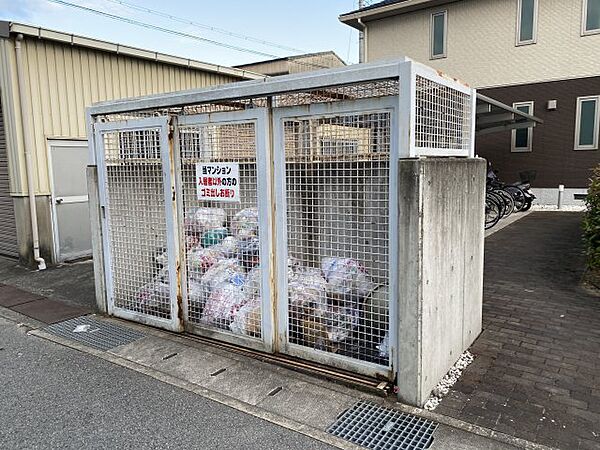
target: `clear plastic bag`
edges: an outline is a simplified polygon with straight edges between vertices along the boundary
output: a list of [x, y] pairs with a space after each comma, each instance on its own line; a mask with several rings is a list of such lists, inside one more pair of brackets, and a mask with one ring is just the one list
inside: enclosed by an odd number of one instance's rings
[[260, 243], [258, 238], [255, 237], [244, 240], [240, 240], [238, 243], [237, 253], [237, 257], [239, 264], [247, 270], [250, 270], [256, 266], [258, 266], [260, 262]]
[[355, 296], [364, 297], [375, 287], [365, 268], [358, 261], [348, 258], [339, 258], [327, 257], [322, 259], [322, 269], [324, 276], [328, 283], [328, 291], [334, 294], [344, 296]]
[[325, 321], [327, 329], [327, 338], [332, 343], [338, 344], [343, 342], [350, 338], [353, 332], [358, 326], [360, 319], [360, 310], [358, 305], [345, 306], [329, 305], [329, 307], [325, 317]]
[[240, 288], [245, 284], [245, 271], [238, 263], [237, 259], [224, 259], [212, 265], [200, 279], [203, 298], [203, 302], [211, 295], [217, 285], [224, 283], [228, 283]]
[[170, 289], [168, 269], [162, 269], [154, 279], [140, 288], [135, 295], [135, 301], [140, 311], [147, 314], [170, 314]]
[[252, 299], [256, 298], [260, 298], [261, 289], [261, 285], [262, 277], [261, 279], [262, 272], [260, 267], [255, 267], [249, 271], [246, 277], [246, 281], [243, 288], [244, 292], [248, 298]]
[[232, 221], [231, 230], [233, 235], [241, 239], [245, 239], [253, 237], [258, 237], [259, 233], [259, 223], [258, 208], [248, 208], [238, 212], [233, 218]]
[[185, 214], [184, 221], [186, 231], [198, 233], [200, 234], [208, 230], [216, 229], [225, 227], [227, 217], [224, 209], [220, 208], [212, 208], [200, 207], [189, 211]]
[[242, 288], [231, 283], [225, 282], [217, 285], [207, 299], [202, 312], [201, 323], [216, 326], [222, 328], [228, 328], [236, 315], [244, 304], [247, 302], [247, 298], [244, 294]]
[[238, 246], [239, 242], [239, 239], [233, 236], [227, 236], [218, 244], [213, 247], [218, 250], [224, 254], [226, 258], [232, 258], [236, 256]]
[[255, 298], [248, 300], [235, 314], [233, 320], [230, 325], [230, 329], [233, 333], [256, 337], [261, 336], [261, 308], [260, 299], [255, 297]]
[[309, 270], [295, 272], [288, 282], [288, 293], [290, 313], [299, 318], [310, 318], [313, 320], [318, 320], [326, 315], [328, 308], [326, 287], [327, 283], [318, 270]]
[[187, 256], [188, 268], [188, 276], [192, 278], [196, 278], [200, 277], [209, 269], [221, 260], [225, 259], [225, 255], [221, 252], [219, 248], [212, 247], [208, 248], [194, 247], [189, 251]]
[[384, 358], [389, 358], [389, 334], [390, 333], [386, 332], [385, 336], [377, 347], [377, 348], [379, 352], [379, 357]]

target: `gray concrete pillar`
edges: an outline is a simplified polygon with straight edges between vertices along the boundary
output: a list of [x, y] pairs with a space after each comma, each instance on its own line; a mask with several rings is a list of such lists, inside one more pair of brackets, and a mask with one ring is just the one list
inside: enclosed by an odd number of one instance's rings
[[400, 160], [399, 165], [399, 268], [398, 345], [396, 360], [398, 372], [399, 401], [422, 407], [436, 385], [481, 332], [483, 275], [485, 176], [486, 164], [483, 158], [419, 158]]

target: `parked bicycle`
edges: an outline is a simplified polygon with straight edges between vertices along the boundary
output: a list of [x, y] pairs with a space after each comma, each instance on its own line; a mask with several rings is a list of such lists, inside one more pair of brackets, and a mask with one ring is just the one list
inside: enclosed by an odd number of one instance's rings
[[513, 213], [526, 211], [530, 209], [535, 198], [534, 194], [531, 191], [531, 186], [529, 182], [519, 182], [511, 184], [507, 184], [500, 181], [496, 173], [490, 166], [488, 170], [486, 188], [485, 213], [485, 229], [489, 229], [496, 225], [500, 220], [509, 216]]

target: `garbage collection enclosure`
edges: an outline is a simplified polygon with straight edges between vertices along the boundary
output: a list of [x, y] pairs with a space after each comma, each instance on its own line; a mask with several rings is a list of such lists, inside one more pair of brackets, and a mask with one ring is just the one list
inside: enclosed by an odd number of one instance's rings
[[402, 60], [221, 86], [214, 88], [104, 103], [89, 108], [90, 165], [97, 167], [97, 236], [95, 257], [105, 288], [100, 302], [109, 314], [174, 331], [185, 331], [259, 350], [280, 353], [371, 376], [396, 380], [401, 298], [399, 266], [411, 257], [400, 253], [402, 194], [398, 189], [399, 163], [404, 159], [427, 157], [473, 157], [475, 90], [412, 61]]

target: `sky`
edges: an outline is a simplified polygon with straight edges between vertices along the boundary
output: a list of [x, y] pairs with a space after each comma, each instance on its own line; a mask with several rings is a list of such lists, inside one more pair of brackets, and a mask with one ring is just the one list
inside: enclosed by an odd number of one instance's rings
[[[357, 9], [357, 0], [169, 0], [63, 0], [71, 3], [139, 21], [262, 53], [258, 54], [239, 51], [181, 36], [174, 35], [129, 24], [47, 0], [0, 0], [0, 20], [14, 21], [184, 57], [229, 66], [296, 54], [332, 50], [348, 63], [356, 63], [358, 59], [358, 35], [355, 30], [339, 22], [338, 15]], [[284, 49], [197, 26], [184, 21], [193, 22], [298, 50]], [[132, 9], [128, 4], [159, 11], [162, 15]], [[170, 15], [184, 20], [172, 20], [164, 15]]]

